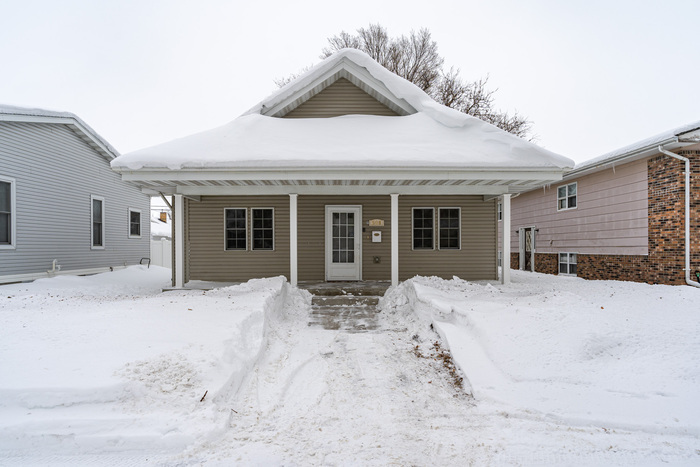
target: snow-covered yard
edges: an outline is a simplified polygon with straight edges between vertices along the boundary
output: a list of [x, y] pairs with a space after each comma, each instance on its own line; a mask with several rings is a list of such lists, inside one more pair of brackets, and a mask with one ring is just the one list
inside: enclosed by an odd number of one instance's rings
[[[0, 287], [0, 465], [132, 464], [284, 465], [489, 464], [557, 465], [652, 464], [696, 465], [700, 460], [700, 290], [687, 287], [654, 286], [514, 272], [511, 286], [417, 277], [389, 291], [382, 303], [380, 330], [367, 333], [350, 333], [307, 327], [310, 296], [277, 277], [214, 290], [161, 292], [169, 279], [169, 269], [133, 267], [92, 277], [62, 277]], [[444, 350], [449, 348], [460, 372], [453, 373]]]

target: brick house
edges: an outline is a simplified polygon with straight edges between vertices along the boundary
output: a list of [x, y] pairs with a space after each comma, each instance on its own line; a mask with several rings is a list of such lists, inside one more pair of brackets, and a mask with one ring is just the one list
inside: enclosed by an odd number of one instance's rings
[[[698, 284], [700, 271], [700, 122], [694, 122], [633, 144], [580, 164], [566, 175], [561, 183], [547, 185], [523, 194], [512, 200], [512, 217], [510, 263], [512, 268], [555, 274], [568, 274], [590, 279], [604, 279], [666, 284]], [[686, 162], [678, 157], [688, 160], [690, 187], [686, 201]], [[686, 232], [686, 202], [689, 206]], [[687, 253], [685, 237], [689, 237]]]

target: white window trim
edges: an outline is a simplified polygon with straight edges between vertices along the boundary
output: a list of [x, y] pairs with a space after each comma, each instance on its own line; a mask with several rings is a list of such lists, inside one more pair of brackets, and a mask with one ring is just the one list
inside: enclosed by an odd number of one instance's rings
[[[248, 251], [248, 220], [249, 218], [248, 213], [248, 209], [244, 207], [225, 207], [223, 214], [223, 235], [224, 251]], [[227, 236], [226, 215], [226, 210], [243, 210], [245, 213], [245, 220], [246, 226], [244, 230], [245, 234], [246, 245], [244, 249], [238, 248], [227, 248]]]
[[[577, 277], [577, 273], [569, 273], [571, 272], [564, 273], [560, 272], [560, 267], [562, 263], [560, 255], [564, 254], [567, 255], [567, 272], [570, 268], [569, 265], [574, 264], [578, 265], [578, 257], [579, 253], [575, 252], [560, 252], [557, 254], [558, 258], [558, 275], [566, 276]], [[577, 255], [577, 263], [571, 263], [570, 260], [572, 254]], [[578, 266], [577, 269], [578, 272]]]
[[[411, 249], [414, 251], [433, 251], [436, 249], [435, 220], [436, 222], [435, 213], [435, 207], [412, 207], [411, 216]], [[432, 218], [433, 226], [432, 224], [433, 235], [432, 248], [420, 248], [416, 249], [414, 246], [414, 227], [413, 223], [414, 219], [414, 211], [421, 209], [423, 210], [428, 209], [432, 211]]]
[[[128, 238], [133, 239], [138, 239], [143, 238], [141, 234], [143, 226], [143, 215], [141, 209], [128, 208], [128, 214], [127, 223], [128, 231], [127, 229], [128, 234]], [[133, 212], [139, 213], [139, 235], [133, 235], [131, 232], [131, 213]]]
[[[438, 250], [451, 251], [457, 251], [461, 250], [461, 238], [462, 234], [461, 215], [461, 207], [438, 207], [438, 215], [436, 220], [437, 224], [437, 233], [438, 233], [436, 241]], [[440, 230], [441, 232], [440, 223], [440, 211], [448, 209], [457, 209], [458, 211], [459, 234], [458, 239], [459, 244], [458, 248], [444, 248], [444, 249], [440, 247]]]
[[10, 183], [10, 198], [11, 196], [10, 205], [10, 243], [6, 244], [0, 245], [0, 249], [8, 250], [11, 249], [16, 249], [16, 180], [13, 178], [0, 176], [0, 182]]
[[[105, 198], [99, 196], [91, 195], [90, 206], [90, 244], [92, 250], [104, 250], [106, 242], [106, 236], [105, 215], [106, 207]], [[102, 245], [96, 246], [93, 244], [94, 238], [94, 221], [93, 223], [94, 215], [94, 200], [98, 200], [101, 201], [102, 205], [101, 215]]]
[[[555, 193], [557, 196], [557, 211], [564, 211], [573, 210], [577, 209], [578, 205], [578, 191], [577, 182], [575, 182], [557, 186]], [[568, 186], [576, 184], [576, 206], [572, 207], [568, 207]], [[559, 208], [559, 202], [562, 198], [558, 197], [559, 188], [564, 186], [566, 187], [567, 195], [562, 199], [566, 199], [567, 203], [567, 208]]]
[[[275, 230], [275, 209], [272, 207], [251, 207], [250, 210], [250, 247], [251, 251], [275, 251], [276, 247]], [[266, 209], [272, 211], [272, 222], [273, 220], [272, 229], [272, 235], [273, 247], [270, 249], [258, 248], [254, 248], [254, 233], [253, 235], [254, 227], [254, 220], [252, 211], [255, 209]]]

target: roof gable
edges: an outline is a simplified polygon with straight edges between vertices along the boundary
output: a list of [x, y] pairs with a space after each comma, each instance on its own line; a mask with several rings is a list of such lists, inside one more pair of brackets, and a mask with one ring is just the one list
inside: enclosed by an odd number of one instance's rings
[[404, 99], [397, 96], [388, 88], [384, 82], [373, 75], [370, 71], [355, 60], [353, 54], [338, 54], [334, 59], [330, 58], [310, 70], [285, 86], [257, 106], [259, 113], [266, 116], [281, 117], [287, 114], [323, 91], [340, 79], [345, 79], [390, 109], [398, 115], [408, 115], [416, 113], [416, 109]]
[[397, 116], [397, 113], [346, 79], [342, 77], [312, 97], [284, 115], [283, 118], [327, 118], [348, 115], [362, 115]]

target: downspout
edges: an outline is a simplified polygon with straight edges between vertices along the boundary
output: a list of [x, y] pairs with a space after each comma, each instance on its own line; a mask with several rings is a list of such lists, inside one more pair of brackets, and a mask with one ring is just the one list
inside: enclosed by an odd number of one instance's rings
[[700, 288], [700, 283], [691, 281], [690, 276], [690, 161], [689, 159], [666, 150], [661, 146], [657, 147], [661, 153], [682, 161], [685, 163], [685, 280], [688, 285]]

